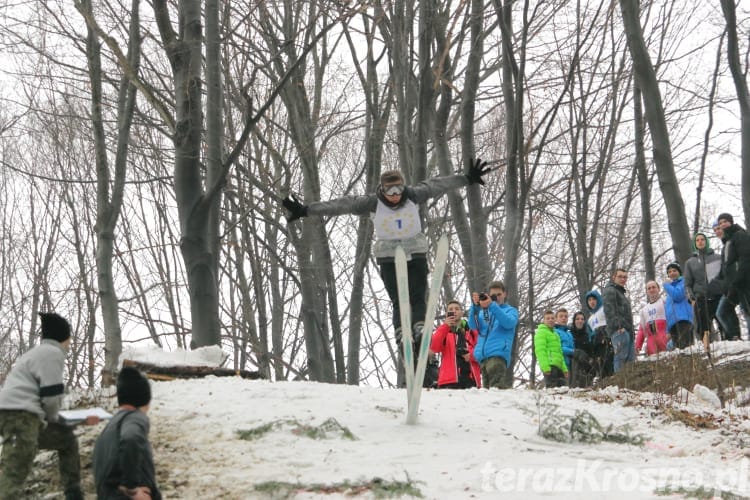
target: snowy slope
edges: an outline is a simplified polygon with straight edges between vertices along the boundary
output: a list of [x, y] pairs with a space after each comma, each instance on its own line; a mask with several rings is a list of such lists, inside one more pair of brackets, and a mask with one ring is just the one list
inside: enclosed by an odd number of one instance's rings
[[[278, 496], [283, 492], [293, 498], [344, 497], [343, 492], [313, 493], [304, 489], [316, 484], [339, 485], [345, 481], [372, 484], [374, 479], [409, 482], [426, 498], [603, 498], [654, 498], [659, 486], [674, 491], [693, 492], [698, 490], [750, 495], [750, 482], [746, 443], [750, 440], [748, 408], [717, 410], [691, 402], [690, 411], [718, 423], [718, 428], [695, 430], [667, 416], [664, 396], [632, 393], [611, 388], [600, 391], [466, 390], [432, 390], [424, 392], [417, 426], [405, 425], [406, 391], [300, 382], [273, 382], [211, 377], [205, 379], [153, 382], [152, 435], [162, 487], [167, 498], [266, 498], [272, 494], [255, 488], [268, 482], [300, 484], [300, 489], [290, 492], [276, 485]], [[586, 409], [604, 426], [630, 424], [633, 432], [644, 435], [643, 446], [605, 442], [596, 444], [555, 442], [539, 436], [539, 414], [557, 405], [559, 414], [567, 416]], [[355, 440], [346, 439], [341, 431], [331, 430], [324, 439], [312, 439], [299, 430], [301, 425], [318, 426], [330, 418], [353, 433]], [[268, 423], [271, 430], [253, 440], [239, 439], [238, 431], [255, 429]], [[364, 489], [356, 496], [369, 496]]]

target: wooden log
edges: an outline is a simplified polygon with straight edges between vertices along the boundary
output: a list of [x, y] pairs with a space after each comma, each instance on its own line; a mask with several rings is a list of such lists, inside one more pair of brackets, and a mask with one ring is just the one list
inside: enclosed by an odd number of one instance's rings
[[129, 366], [134, 367], [143, 372], [148, 378], [161, 381], [167, 380], [197, 378], [202, 378], [210, 375], [221, 377], [238, 376], [247, 379], [262, 379], [263, 377], [259, 371], [237, 370], [226, 368], [206, 366], [161, 366], [127, 359], [123, 361], [123, 366]]

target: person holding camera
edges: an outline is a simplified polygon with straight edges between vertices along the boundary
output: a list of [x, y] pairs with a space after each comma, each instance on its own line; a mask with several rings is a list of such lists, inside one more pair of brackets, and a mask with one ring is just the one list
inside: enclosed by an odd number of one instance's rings
[[430, 352], [442, 354], [437, 383], [438, 388], [466, 389], [476, 387], [481, 387], [481, 375], [480, 366], [474, 358], [473, 354], [477, 339], [477, 331], [469, 328], [467, 320], [463, 316], [463, 308], [457, 300], [451, 300], [446, 306], [445, 322], [439, 326], [432, 336], [430, 347]]
[[512, 377], [507, 373], [510, 365], [512, 347], [515, 337], [515, 332], [518, 321], [518, 310], [506, 303], [507, 294], [504, 284], [500, 281], [493, 281], [488, 287], [489, 293], [472, 292], [472, 305], [469, 312], [468, 324], [471, 329], [477, 330], [478, 334], [477, 342], [474, 352], [474, 357], [480, 365], [483, 380], [482, 385], [488, 388], [498, 388], [503, 389], [512, 387]]

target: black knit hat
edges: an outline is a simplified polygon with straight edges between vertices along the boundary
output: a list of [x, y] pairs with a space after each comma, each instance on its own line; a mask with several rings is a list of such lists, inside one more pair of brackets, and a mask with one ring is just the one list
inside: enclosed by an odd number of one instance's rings
[[730, 223], [729, 224], [733, 225], [734, 224], [733, 217], [731, 214], [727, 213], [722, 213], [716, 218], [720, 221], [721, 220], [725, 220]]
[[682, 270], [680, 265], [676, 262], [672, 262], [668, 264], [666, 269], [667, 271], [668, 272], [670, 268], [675, 268], [682, 276]]
[[119, 405], [131, 405], [135, 407], [140, 407], [148, 405], [151, 400], [151, 391], [149, 381], [135, 368], [126, 366], [122, 368], [118, 376], [117, 385], [117, 397]]
[[61, 316], [55, 313], [48, 313], [40, 312], [39, 315], [41, 319], [41, 333], [42, 339], [48, 339], [55, 340], [59, 342], [63, 342], [71, 336], [71, 327], [68, 321]]

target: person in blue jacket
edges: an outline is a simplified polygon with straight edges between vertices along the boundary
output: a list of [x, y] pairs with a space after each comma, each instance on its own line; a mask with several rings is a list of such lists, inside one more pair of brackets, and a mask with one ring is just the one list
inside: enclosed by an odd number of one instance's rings
[[574, 338], [567, 324], [569, 315], [568, 311], [564, 308], [559, 308], [555, 314], [555, 321], [554, 330], [560, 338], [562, 350], [565, 360], [566, 366], [570, 369], [573, 365], [573, 357], [575, 349], [575, 345]]
[[683, 279], [681, 266], [677, 262], [673, 262], [667, 265], [667, 280], [665, 280], [663, 287], [666, 293], [667, 297], [665, 304], [665, 312], [667, 320], [667, 328], [673, 344], [675, 348], [683, 349], [691, 345], [693, 338], [692, 333], [693, 313], [693, 309], [686, 291], [685, 283]]
[[474, 349], [474, 357], [481, 367], [483, 381], [482, 386], [489, 388], [495, 387], [503, 389], [512, 387], [512, 379], [507, 372], [510, 366], [512, 348], [515, 336], [518, 319], [518, 313], [517, 309], [506, 303], [507, 295], [504, 283], [500, 281], [493, 281], [488, 287], [488, 293], [472, 292], [472, 305], [469, 311], [469, 327], [478, 331], [477, 343]]

